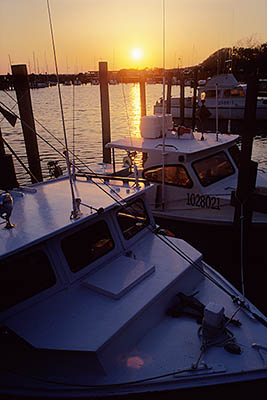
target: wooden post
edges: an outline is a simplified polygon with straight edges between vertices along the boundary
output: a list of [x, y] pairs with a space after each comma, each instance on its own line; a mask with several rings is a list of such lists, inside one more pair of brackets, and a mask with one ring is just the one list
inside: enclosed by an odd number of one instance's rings
[[166, 114], [171, 114], [171, 96], [172, 80], [172, 76], [170, 75], [168, 75], [167, 82], [167, 99]]
[[195, 128], [196, 122], [196, 108], [197, 96], [198, 72], [197, 68], [194, 69], [193, 86], [193, 96], [192, 113], [192, 130], [196, 129]]
[[184, 125], [184, 77], [181, 77], [180, 82], [180, 124], [183, 125]]
[[[238, 248], [240, 249], [240, 259], [243, 265], [243, 268], [248, 272], [246, 267], [250, 247], [249, 238], [249, 232], [251, 227], [253, 210], [249, 203], [249, 199], [253, 190], [255, 189], [257, 170], [257, 163], [251, 160], [253, 140], [253, 136], [255, 135], [257, 98], [257, 81], [255, 76], [252, 76], [248, 82], [247, 87], [244, 122], [244, 127], [242, 135], [241, 153], [238, 177], [238, 182], [236, 192], [234, 196], [235, 200], [235, 207], [234, 224], [237, 237]], [[240, 240], [242, 234], [243, 241]], [[245, 280], [249, 283], [247, 279]]]
[[4, 156], [5, 154], [4, 144], [2, 139], [2, 135], [1, 128], [0, 129], [0, 156]]
[[146, 116], [146, 97], [145, 80], [143, 76], [144, 75], [140, 75], [140, 81], [139, 79], [140, 89], [140, 95], [141, 113], [141, 117]]
[[107, 62], [99, 62], [99, 78], [100, 84], [101, 106], [102, 130], [102, 134], [103, 156], [103, 163], [111, 163], [111, 150], [105, 147], [107, 143], [111, 141], [110, 128], [110, 117], [109, 102], [108, 79], [108, 71]]
[[20, 115], [22, 128], [24, 136], [26, 151], [30, 170], [32, 174], [31, 179], [33, 183], [39, 182], [43, 180], [40, 162], [39, 153], [36, 134], [31, 99], [30, 94], [29, 83], [26, 65], [12, 65], [11, 68], [12, 70], [14, 86], [16, 93]]
[[12, 155], [10, 154], [5, 154], [4, 143], [3, 139], [2, 141], [2, 136], [1, 129], [0, 127], [0, 189], [3, 190], [9, 190], [19, 186], [16, 176]]

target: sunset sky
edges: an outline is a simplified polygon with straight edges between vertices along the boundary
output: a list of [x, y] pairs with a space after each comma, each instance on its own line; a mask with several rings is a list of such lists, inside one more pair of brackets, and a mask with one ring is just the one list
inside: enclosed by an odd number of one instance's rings
[[[107, 61], [109, 69], [159, 67], [163, 66], [163, 0], [49, 0], [54, 31], [58, 64], [60, 73], [75, 73], [98, 69], [98, 61]], [[165, 62], [166, 68], [180, 67], [200, 63], [213, 52], [222, 47], [229, 47], [239, 44], [243, 45], [267, 42], [267, 0], [165, 0], [166, 27], [165, 32], [166, 53]], [[0, 74], [10, 73], [10, 64], [28, 64], [28, 72], [51, 73], [55, 72], [47, 7], [47, 0], [0, 0], [1, 23], [0, 28]]]

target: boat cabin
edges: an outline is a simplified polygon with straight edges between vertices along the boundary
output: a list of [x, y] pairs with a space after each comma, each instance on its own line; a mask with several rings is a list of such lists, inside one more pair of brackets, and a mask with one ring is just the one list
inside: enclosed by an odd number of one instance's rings
[[[145, 137], [125, 138], [109, 143], [108, 147], [123, 149], [129, 152], [142, 152], [143, 156], [139, 174], [143, 178], [156, 184], [155, 191], [150, 193], [150, 202], [152, 209], [159, 208], [162, 195], [162, 183], [164, 178], [165, 203], [166, 209], [176, 209], [185, 210], [194, 207], [219, 210], [226, 198], [230, 198], [235, 183], [237, 179], [240, 151], [237, 143], [238, 135], [220, 135], [201, 133], [182, 128], [182, 132], [168, 130], [164, 143], [157, 133], [153, 138], [153, 129], [151, 133], [151, 138]], [[164, 163], [164, 177], [163, 174], [163, 161]]]

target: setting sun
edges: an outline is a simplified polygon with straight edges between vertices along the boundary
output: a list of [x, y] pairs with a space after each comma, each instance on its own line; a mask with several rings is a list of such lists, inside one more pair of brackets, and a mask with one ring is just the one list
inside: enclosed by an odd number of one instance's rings
[[131, 54], [133, 59], [136, 60], [141, 60], [143, 56], [143, 52], [142, 49], [138, 48], [136, 48], [132, 50]]

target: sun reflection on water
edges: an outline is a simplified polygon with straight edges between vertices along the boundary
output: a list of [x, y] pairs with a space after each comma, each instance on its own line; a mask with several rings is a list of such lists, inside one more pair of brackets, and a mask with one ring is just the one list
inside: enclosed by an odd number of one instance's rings
[[131, 123], [131, 133], [135, 136], [140, 137], [140, 125], [141, 111], [140, 92], [140, 88], [138, 84], [135, 84], [131, 86], [129, 95], [130, 101], [130, 105], [131, 113], [130, 117]]

